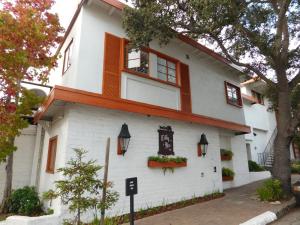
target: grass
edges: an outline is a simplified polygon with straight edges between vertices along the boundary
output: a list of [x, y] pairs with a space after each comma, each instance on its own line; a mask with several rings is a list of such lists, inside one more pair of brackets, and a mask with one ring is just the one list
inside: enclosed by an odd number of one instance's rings
[[0, 221], [2, 221], [6, 220], [7, 217], [12, 216], [12, 214], [0, 214]]

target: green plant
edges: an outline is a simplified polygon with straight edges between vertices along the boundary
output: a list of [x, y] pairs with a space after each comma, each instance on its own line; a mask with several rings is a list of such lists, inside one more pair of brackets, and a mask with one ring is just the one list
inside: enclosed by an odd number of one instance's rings
[[11, 213], [28, 216], [38, 215], [38, 214], [42, 213], [42, 209], [40, 200], [38, 194], [35, 189], [34, 187], [29, 187], [27, 186], [13, 191], [10, 197], [9, 196], [7, 207], [8, 205], [8, 211]]
[[300, 174], [300, 162], [299, 161], [297, 162], [298, 161], [294, 162], [291, 164], [291, 172], [294, 173]]
[[222, 176], [234, 177], [235, 174], [231, 169], [223, 167], [222, 170]]
[[220, 148], [220, 152], [221, 156], [225, 156], [232, 157], [234, 155], [232, 151], [231, 150], [221, 149]]
[[180, 163], [187, 162], [187, 158], [183, 157], [171, 157], [161, 156], [163, 157], [159, 156], [151, 156], [147, 159], [150, 161], [154, 161], [164, 163], [171, 162]]
[[[100, 209], [107, 209], [114, 205], [118, 198], [118, 193], [110, 190], [112, 184], [110, 181], [107, 185], [106, 200], [104, 203], [101, 198], [102, 190], [104, 185], [102, 180], [98, 179], [98, 173], [101, 168], [101, 166], [94, 164], [97, 162], [94, 160], [90, 160], [86, 162], [83, 160], [87, 152], [82, 149], [74, 149], [76, 158], [71, 158], [67, 163], [67, 167], [59, 168], [58, 171], [62, 173], [65, 179], [56, 181], [56, 190], [54, 194], [51, 190], [44, 194], [44, 197], [52, 198], [58, 196], [61, 198], [63, 204], [68, 205], [70, 212], [75, 212], [76, 214], [74, 221], [77, 225], [81, 225], [81, 214], [86, 211], [93, 208], [96, 212], [95, 218], [97, 218], [97, 211]], [[66, 223], [70, 223], [67, 220]]]
[[249, 160], [248, 163], [249, 171], [252, 172], [256, 172], [265, 171], [265, 169], [259, 165], [254, 161]]
[[280, 181], [281, 180], [274, 179], [270, 179], [266, 181], [265, 181], [262, 187], [258, 188], [257, 191], [259, 198], [262, 201], [276, 201], [282, 199], [283, 195], [282, 185]]

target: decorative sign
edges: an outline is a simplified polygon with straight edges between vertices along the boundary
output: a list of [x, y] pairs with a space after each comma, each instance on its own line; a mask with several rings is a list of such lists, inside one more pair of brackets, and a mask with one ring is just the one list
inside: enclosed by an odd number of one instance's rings
[[133, 177], [135, 178], [127, 178], [126, 181], [126, 196], [134, 195], [137, 194], [137, 177]]
[[161, 155], [174, 155], [173, 144], [173, 137], [174, 133], [172, 130], [171, 126], [165, 126], [167, 127], [160, 126], [160, 129], [158, 130], [159, 136], [159, 150], [158, 154]]

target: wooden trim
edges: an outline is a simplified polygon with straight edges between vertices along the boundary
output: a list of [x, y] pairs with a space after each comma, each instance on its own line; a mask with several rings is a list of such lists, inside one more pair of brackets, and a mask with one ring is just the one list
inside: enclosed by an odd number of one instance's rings
[[[225, 95], [227, 103], [228, 104], [235, 106], [239, 108], [242, 108], [243, 106], [242, 98], [241, 93], [240, 87], [237, 86], [233, 84], [226, 81], [224, 81], [225, 89]], [[230, 86], [236, 88], [238, 92], [237, 95], [238, 93], [238, 104], [236, 104], [231, 101], [230, 100], [228, 94], [227, 87]]]
[[172, 168], [185, 167], [187, 166], [187, 162], [175, 163], [177, 162], [160, 162], [148, 160], [148, 167], [153, 168]]
[[[48, 152], [46, 168], [46, 172], [49, 173], [54, 174], [55, 166], [56, 156], [57, 148], [57, 144], [58, 136], [55, 136], [49, 139], [48, 149]], [[54, 150], [53, 149], [53, 145], [55, 145]], [[52, 161], [52, 165], [51, 163]]]
[[120, 98], [121, 92], [121, 77], [120, 64], [122, 60], [121, 59], [121, 38], [118, 37], [114, 35], [107, 33], [105, 33], [104, 53], [103, 74], [103, 83], [102, 92], [104, 96], [109, 97], [116, 98]]
[[190, 81], [190, 77], [189, 66], [185, 64], [181, 63], [180, 64], [180, 72], [181, 90], [180, 96], [181, 98], [181, 110], [184, 112], [188, 113], [192, 113], [192, 103], [191, 94]]
[[[148, 47], [143, 47], [142, 50], [148, 53], [148, 65], [149, 63], [148, 73], [143, 73], [133, 70], [130, 69], [125, 66], [125, 57], [127, 61], [127, 51], [125, 50], [126, 46], [127, 45], [128, 45], [130, 41], [128, 39], [122, 38], [122, 43], [121, 48], [123, 49], [121, 58], [123, 59], [121, 69], [124, 72], [128, 73], [142, 77], [156, 81], [166, 84], [171, 85], [176, 87], [180, 87], [179, 82], [179, 76], [180, 76], [178, 68], [181, 61], [172, 57], [150, 48]], [[171, 82], [168, 81], [168, 74], [166, 74], [167, 76], [167, 81], [151, 76], [150, 71], [150, 64], [151, 66], [150, 60], [149, 53], [155, 54], [158, 57], [162, 58], [166, 60], [174, 63], [176, 68], [175, 67], [176, 72], [175, 77], [176, 75], [176, 81], [175, 83]]]
[[250, 102], [252, 103], [250, 104], [257, 104], [258, 103], [256, 99], [251, 96], [245, 94], [241, 94], [243, 99], [245, 99]]
[[232, 160], [232, 156], [225, 155], [221, 155], [221, 161], [228, 161]]
[[[69, 49], [70, 51], [70, 48], [73, 43], [74, 38], [72, 38], [70, 42], [66, 48], [64, 52], [63, 67], [62, 72], [62, 76], [68, 71], [71, 66], [71, 64], [67, 69], [66, 67], [66, 71], [65, 69], [66, 63], [65, 65], [66, 61], [66, 54]], [[68, 58], [69, 60], [69, 56], [68, 54]]]
[[54, 102], [56, 100], [87, 105], [104, 108], [123, 111], [137, 113], [145, 115], [156, 116], [181, 121], [189, 122], [221, 128], [227, 129], [239, 133], [251, 133], [250, 127], [245, 125], [223, 120], [195, 114], [183, 112], [176, 110], [153, 105], [144, 103], [137, 102], [129, 100], [104, 97], [103, 95], [76, 89], [59, 86], [55, 86], [51, 92], [48, 98], [39, 110], [35, 117], [35, 122], [39, 121], [47, 111]]
[[146, 74], [140, 73], [136, 71], [131, 70], [126, 68], [125, 68], [121, 71], [123, 72], [137, 76], [157, 82], [167, 85], [173, 86], [179, 88], [180, 88], [180, 86], [174, 83], [169, 82], [153, 77], [150, 76]]
[[222, 176], [222, 181], [231, 181], [235, 178], [234, 177], [228, 176]]

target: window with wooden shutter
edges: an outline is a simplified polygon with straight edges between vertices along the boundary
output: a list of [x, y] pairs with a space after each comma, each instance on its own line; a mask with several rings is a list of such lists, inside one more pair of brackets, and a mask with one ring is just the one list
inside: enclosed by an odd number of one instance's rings
[[53, 137], [49, 140], [48, 151], [47, 163], [46, 168], [46, 172], [49, 173], [54, 173], [55, 169], [56, 152], [57, 148], [57, 136], [56, 136], [54, 137]]
[[121, 38], [118, 37], [107, 33], [105, 35], [104, 58], [104, 62], [103, 83], [103, 95], [107, 97], [118, 98], [120, 97], [120, 88], [121, 78], [120, 74], [121, 54]]
[[192, 113], [191, 96], [190, 82], [189, 73], [189, 66], [185, 64], [181, 63], [180, 64], [180, 70], [181, 88], [181, 108], [183, 112]]

